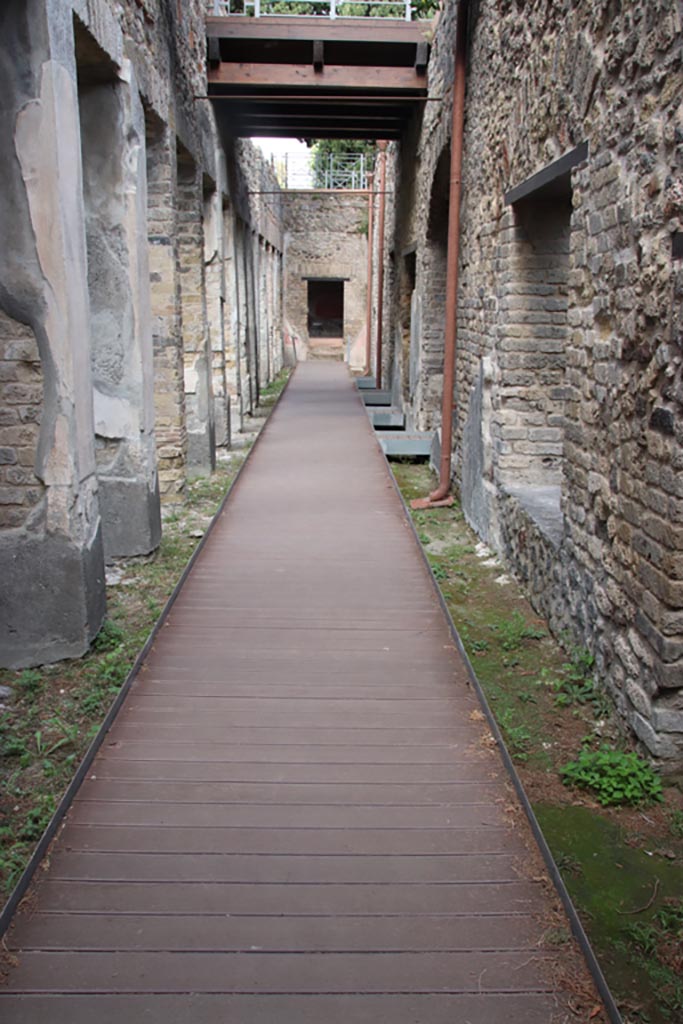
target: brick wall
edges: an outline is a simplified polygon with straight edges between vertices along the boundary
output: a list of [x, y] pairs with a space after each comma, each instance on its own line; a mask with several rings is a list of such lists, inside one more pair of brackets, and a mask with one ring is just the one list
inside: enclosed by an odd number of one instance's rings
[[39, 437], [43, 392], [43, 375], [36, 340], [30, 328], [13, 320], [0, 310], [0, 529], [35, 526], [36, 515], [44, 493], [44, 485], [35, 475], [36, 455]]
[[367, 224], [367, 196], [360, 194], [307, 194], [283, 193], [283, 216], [286, 236], [285, 315], [290, 332], [308, 344], [308, 278], [344, 278], [344, 340], [348, 343], [364, 344], [366, 308]]
[[[683, 757], [683, 403], [681, 319], [683, 276], [671, 257], [671, 234], [683, 224], [683, 121], [681, 116], [680, 11], [667, 0], [622, 4], [548, 0], [523, 10], [502, 0], [483, 0], [471, 6], [464, 162], [453, 469], [468, 517], [528, 582], [534, 600], [557, 632], [567, 630], [594, 653], [602, 682], [613, 696], [624, 722], [653, 754], [674, 765]], [[446, 5], [435, 37], [429, 71], [430, 92], [444, 101], [429, 103], [394, 157], [391, 178], [398, 195], [390, 230], [395, 252], [416, 244], [417, 294], [423, 305], [420, 343], [423, 378], [437, 316], [438, 289], [432, 289], [429, 214], [438, 161], [448, 141], [456, 3]], [[564, 184], [571, 206], [561, 226], [520, 206], [505, 207], [505, 193], [586, 140], [589, 159], [572, 170]], [[556, 518], [550, 529], [539, 506], [514, 490], [519, 481], [532, 490], [557, 488]], [[438, 394], [423, 387], [414, 397], [410, 413], [438, 422]], [[405, 380], [407, 353], [393, 353]]]

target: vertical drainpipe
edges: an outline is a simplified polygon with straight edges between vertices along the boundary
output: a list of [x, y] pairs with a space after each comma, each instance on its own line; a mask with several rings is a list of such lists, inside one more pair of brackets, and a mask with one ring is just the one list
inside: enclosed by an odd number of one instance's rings
[[429, 502], [442, 501], [448, 497], [451, 484], [451, 458], [457, 330], [457, 299], [460, 233], [460, 211], [462, 187], [462, 165], [467, 49], [468, 0], [460, 0], [457, 15], [451, 144], [446, 294], [441, 451], [439, 485], [429, 496]]
[[378, 283], [377, 318], [376, 380], [375, 387], [380, 390], [382, 386], [382, 335], [383, 301], [384, 261], [384, 241], [386, 194], [386, 141], [379, 141], [378, 145], [380, 150], [379, 163], [379, 194], [378, 241], [377, 275]]
[[365, 375], [371, 375], [371, 349], [372, 327], [372, 286], [374, 215], [374, 193], [373, 189], [374, 173], [368, 173], [367, 178], [368, 200], [368, 226], [367, 267], [366, 328]]

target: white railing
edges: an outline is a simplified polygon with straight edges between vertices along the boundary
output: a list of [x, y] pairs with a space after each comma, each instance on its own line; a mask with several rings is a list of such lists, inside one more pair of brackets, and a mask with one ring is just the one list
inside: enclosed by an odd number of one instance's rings
[[367, 185], [367, 172], [373, 168], [367, 166], [368, 157], [363, 153], [357, 154], [330, 154], [322, 160], [314, 158], [313, 163], [313, 170], [318, 187], [326, 189], [365, 189]]
[[411, 0], [399, 0], [395, 3], [390, 0], [363, 0], [356, 2], [349, 0], [294, 0], [214, 0], [214, 14], [218, 16], [231, 15], [245, 15], [254, 17], [275, 16], [281, 17], [302, 16], [324, 17], [332, 19], [343, 17], [379, 17], [412, 21], [413, 13]]
[[307, 152], [293, 151], [281, 152], [271, 157], [270, 162], [275, 172], [281, 188], [294, 190], [323, 189], [337, 190], [346, 189], [367, 189], [367, 174], [373, 170], [373, 157], [364, 152], [317, 154], [313, 148]]

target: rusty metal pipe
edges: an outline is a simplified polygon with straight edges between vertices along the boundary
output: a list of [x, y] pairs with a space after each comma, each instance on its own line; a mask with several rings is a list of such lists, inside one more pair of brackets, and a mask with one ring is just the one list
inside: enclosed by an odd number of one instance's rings
[[366, 322], [366, 342], [365, 365], [365, 374], [370, 376], [371, 372], [372, 308], [372, 287], [373, 265], [373, 241], [374, 219], [374, 195], [373, 190], [374, 174], [370, 172], [367, 176], [368, 200], [368, 226], [367, 269]]
[[447, 255], [446, 303], [445, 320], [443, 393], [442, 404], [442, 429], [439, 485], [429, 496], [429, 502], [442, 501], [448, 497], [451, 484], [451, 455], [454, 400], [455, 366], [457, 342], [457, 299], [460, 233], [460, 211], [462, 188], [462, 163], [467, 51], [468, 0], [460, 0], [456, 29], [452, 124]]
[[377, 270], [378, 289], [377, 308], [377, 337], [375, 387], [380, 390], [382, 386], [382, 338], [384, 263], [384, 241], [386, 198], [386, 152], [387, 142], [383, 140], [378, 143], [380, 152], [379, 159], [379, 189], [380, 195], [378, 225], [378, 247]]

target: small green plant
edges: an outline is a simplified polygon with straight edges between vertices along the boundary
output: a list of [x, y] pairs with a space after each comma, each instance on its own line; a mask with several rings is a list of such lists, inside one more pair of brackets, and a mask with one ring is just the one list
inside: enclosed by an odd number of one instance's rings
[[564, 784], [591, 791], [603, 806], [624, 804], [633, 805], [662, 799], [662, 782], [648, 762], [632, 752], [626, 753], [603, 745], [597, 750], [582, 749], [575, 761], [568, 762], [559, 771]]
[[669, 831], [673, 837], [683, 839], [683, 810], [673, 809], [669, 815]]
[[115, 649], [121, 645], [125, 639], [125, 633], [123, 629], [110, 619], [106, 619], [92, 644], [92, 649], [96, 651], [110, 651]]
[[21, 697], [29, 702], [33, 702], [42, 686], [43, 680], [43, 676], [39, 671], [26, 669], [20, 674], [16, 681], [16, 687]]
[[570, 651], [570, 660], [562, 665], [562, 675], [551, 674], [545, 669], [541, 672], [540, 682], [555, 693], [554, 701], [555, 705], [562, 708], [577, 707], [591, 707], [595, 718], [607, 717], [611, 709], [609, 698], [597, 687], [594, 675], [594, 658], [586, 649], [573, 647]]
[[20, 757], [27, 752], [27, 746], [23, 737], [4, 731], [0, 737], [0, 756], [11, 758]]
[[498, 633], [500, 640], [500, 645], [502, 649], [509, 652], [520, 648], [526, 639], [543, 639], [546, 635], [545, 631], [529, 625], [522, 614], [516, 609], [509, 619], [501, 621], [494, 627]]
[[33, 842], [39, 839], [48, 823], [54, 811], [55, 805], [54, 797], [50, 794], [42, 794], [37, 803], [29, 812], [23, 827], [19, 834], [19, 839], [29, 842]]
[[467, 645], [469, 649], [476, 653], [483, 653], [489, 650], [489, 643], [485, 639], [477, 638], [472, 639], [468, 639]]
[[636, 922], [626, 925], [622, 933], [623, 938], [616, 943], [618, 949], [625, 953], [645, 971], [657, 992], [664, 1018], [673, 1022], [681, 1019], [680, 1014], [683, 1009], [683, 983], [681, 979], [681, 953], [683, 938], [683, 900], [670, 898], [663, 901], [663, 905], [650, 922]]
[[524, 763], [528, 760], [532, 737], [528, 729], [523, 724], [513, 725], [513, 712], [509, 707], [499, 714], [498, 719], [504, 737], [505, 743], [511, 757], [520, 762]]
[[437, 581], [444, 581], [448, 579], [448, 573], [446, 569], [443, 565], [437, 563], [431, 564], [432, 571], [434, 576]]
[[636, 922], [626, 926], [624, 932], [629, 941], [647, 956], [652, 956], [656, 951], [659, 939], [659, 935], [657, 929], [650, 925], [640, 922]]
[[521, 725], [517, 726], [511, 727], [505, 730], [505, 738], [507, 746], [511, 756], [518, 761], [523, 763], [528, 761], [529, 753], [529, 749], [531, 742], [531, 735], [528, 729]]

